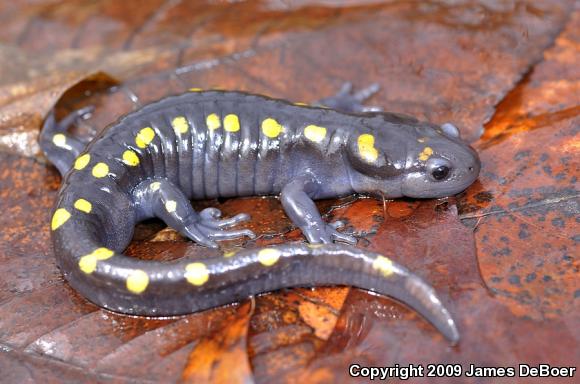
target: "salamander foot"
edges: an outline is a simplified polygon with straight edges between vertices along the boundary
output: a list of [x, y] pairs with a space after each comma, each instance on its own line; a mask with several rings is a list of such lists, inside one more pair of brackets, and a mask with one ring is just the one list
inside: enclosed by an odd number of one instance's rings
[[[212, 248], [218, 248], [218, 244], [214, 241], [219, 240], [231, 240], [243, 237], [245, 236], [253, 240], [256, 236], [250, 229], [230, 230], [225, 230], [222, 228], [213, 226], [216, 222], [219, 223], [220, 221], [215, 221], [209, 222], [202, 219], [202, 220], [187, 225], [181, 232], [189, 238], [199, 244]], [[227, 224], [227, 227], [229, 227], [236, 224]], [[231, 220], [235, 218], [223, 220], [222, 221]]]
[[205, 209], [200, 212], [201, 221], [203, 225], [213, 228], [230, 228], [240, 223], [245, 222], [250, 220], [250, 215], [244, 213], [238, 214], [230, 218], [224, 219], [220, 219], [222, 215], [221, 211], [216, 208], [211, 207]]
[[217, 249], [218, 246], [215, 240], [230, 240], [240, 238], [245, 236], [251, 239], [257, 237], [250, 229], [226, 230], [238, 224], [249, 220], [250, 216], [244, 213], [225, 219], [220, 219], [222, 214], [220, 210], [216, 208], [211, 207], [203, 210], [199, 213], [198, 220], [185, 226], [182, 232], [192, 240], [200, 244]]
[[66, 131], [80, 120], [88, 117], [94, 109], [93, 105], [74, 111], [60, 121], [56, 122], [54, 110], [50, 111], [45, 120], [39, 136], [39, 143], [42, 150], [46, 156], [58, 169], [62, 176], [66, 174], [75, 160], [84, 149], [86, 144]]
[[373, 112], [378, 112], [382, 111], [382, 108], [375, 106], [367, 106], [363, 105], [363, 102], [379, 91], [380, 87], [377, 83], [375, 83], [357, 92], [352, 93], [352, 84], [348, 82], [344, 84], [336, 95], [317, 101], [316, 104], [318, 105], [327, 107], [348, 113]]
[[344, 227], [344, 223], [340, 221], [336, 221], [331, 223], [323, 223], [322, 226], [318, 225], [314, 225], [302, 228], [302, 232], [310, 243], [320, 243], [329, 244], [338, 241], [354, 245], [358, 242], [355, 237], [351, 235], [340, 232], [336, 229]]

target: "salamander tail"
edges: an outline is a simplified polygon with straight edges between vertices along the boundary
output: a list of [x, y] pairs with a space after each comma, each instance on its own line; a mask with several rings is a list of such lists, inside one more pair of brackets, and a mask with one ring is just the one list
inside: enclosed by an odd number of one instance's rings
[[[382, 255], [358, 248], [339, 244], [325, 245], [287, 244], [265, 249], [244, 251], [234, 256], [238, 261], [251, 259], [268, 271], [266, 277], [255, 280], [256, 292], [268, 291], [282, 287], [305, 286], [342, 285], [353, 286], [394, 298], [418, 312], [433, 325], [450, 341], [456, 345], [460, 337], [455, 322], [432, 288], [419, 277], [397, 263]], [[243, 274], [249, 279], [249, 275]]]
[[341, 285], [354, 286], [395, 298], [420, 313], [454, 344], [458, 342], [459, 334], [454, 321], [433, 290], [420, 278], [384, 256], [351, 246], [335, 244], [329, 245], [312, 245], [293, 243], [258, 249], [249, 249], [201, 260], [181, 259], [169, 262], [149, 261], [126, 256], [121, 253], [130, 240], [132, 233], [126, 233], [123, 238], [111, 243], [107, 228], [118, 233], [121, 226], [133, 227], [129, 201], [124, 202], [119, 196], [114, 200], [120, 205], [103, 213], [97, 206], [93, 207], [95, 215], [59, 214], [59, 210], [72, 204], [72, 200], [62, 200], [53, 217], [53, 241], [58, 264], [71, 285], [93, 303], [113, 311], [137, 315], [164, 316], [190, 313], [246, 299], [250, 296], [287, 287]]

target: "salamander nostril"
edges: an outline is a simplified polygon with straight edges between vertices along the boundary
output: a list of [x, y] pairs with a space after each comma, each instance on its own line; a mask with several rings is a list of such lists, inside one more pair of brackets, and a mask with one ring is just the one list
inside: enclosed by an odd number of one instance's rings
[[467, 169], [471, 172], [475, 171], [474, 170], [474, 167], [471, 166]]

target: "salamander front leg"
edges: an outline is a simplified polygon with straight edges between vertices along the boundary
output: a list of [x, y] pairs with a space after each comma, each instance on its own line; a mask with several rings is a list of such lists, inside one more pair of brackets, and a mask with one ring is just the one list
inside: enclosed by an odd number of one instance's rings
[[375, 106], [366, 106], [362, 103], [380, 90], [380, 86], [376, 83], [375, 83], [357, 92], [352, 93], [352, 84], [347, 82], [343, 84], [339, 92], [333, 96], [322, 99], [313, 104], [327, 107], [348, 113], [357, 112], [378, 112], [382, 111], [382, 108]]
[[336, 231], [344, 224], [338, 221], [328, 224], [323, 221], [312, 199], [316, 194], [319, 188], [319, 184], [312, 175], [304, 175], [296, 178], [286, 185], [281, 192], [281, 201], [286, 213], [293, 223], [299, 227], [307, 239], [311, 243], [331, 243], [336, 240], [352, 244], [356, 244], [356, 239], [352, 236]]
[[249, 229], [233, 230], [225, 230], [249, 219], [249, 214], [240, 214], [228, 219], [220, 219], [221, 213], [217, 208], [209, 208], [202, 210], [199, 214], [193, 210], [189, 201], [177, 186], [165, 179], [157, 179], [145, 182], [136, 188], [134, 195], [140, 218], [157, 217], [164, 221], [167, 225], [192, 240], [202, 245], [213, 248], [219, 247], [214, 240], [226, 240], [239, 238], [244, 236], [255, 238], [254, 233]]

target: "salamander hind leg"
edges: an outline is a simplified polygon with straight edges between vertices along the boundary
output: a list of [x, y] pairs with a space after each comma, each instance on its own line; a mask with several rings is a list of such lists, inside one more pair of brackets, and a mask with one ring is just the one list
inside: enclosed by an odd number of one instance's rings
[[382, 111], [382, 108], [375, 106], [365, 106], [363, 102], [379, 91], [380, 87], [377, 83], [371, 84], [371, 85], [356, 92], [352, 93], [352, 84], [347, 82], [343, 84], [338, 93], [330, 97], [324, 98], [314, 103], [317, 105], [327, 107], [348, 113], [357, 112], [355, 113], [364, 112], [378, 112]]
[[72, 112], [58, 123], [55, 118], [54, 109], [49, 113], [45, 120], [39, 136], [39, 143], [42, 150], [50, 162], [54, 164], [63, 176], [72, 166], [74, 161], [84, 149], [85, 144], [76, 138], [67, 133], [68, 129], [80, 120], [87, 117], [95, 109], [92, 105]]
[[240, 214], [228, 219], [220, 219], [221, 213], [217, 208], [208, 208], [198, 213], [194, 211], [189, 201], [176, 185], [165, 179], [155, 179], [141, 183], [133, 193], [138, 210], [138, 217], [142, 219], [149, 217], [158, 217], [169, 226], [195, 242], [208, 247], [217, 248], [216, 240], [227, 240], [239, 238], [245, 236], [251, 238], [255, 237], [254, 233], [248, 229], [226, 230], [250, 218], [247, 214]]

